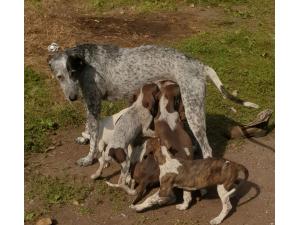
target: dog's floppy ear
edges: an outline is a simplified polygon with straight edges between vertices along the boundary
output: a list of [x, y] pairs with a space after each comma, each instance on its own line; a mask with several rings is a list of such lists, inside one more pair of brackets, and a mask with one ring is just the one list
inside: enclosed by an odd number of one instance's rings
[[126, 159], [126, 154], [122, 148], [111, 148], [110, 150], [109, 148], [109, 153], [108, 155], [113, 158], [116, 162], [121, 163], [125, 161]]
[[85, 65], [85, 61], [80, 56], [74, 55], [68, 55], [67, 64], [67, 68], [71, 76], [76, 76], [80, 74], [80, 73], [83, 69]]

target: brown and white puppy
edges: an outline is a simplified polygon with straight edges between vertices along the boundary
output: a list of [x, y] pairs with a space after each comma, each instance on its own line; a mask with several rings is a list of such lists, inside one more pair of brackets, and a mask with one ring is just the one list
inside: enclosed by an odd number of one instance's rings
[[[182, 102], [178, 85], [171, 81], [160, 81], [159, 83], [160, 91], [158, 96], [159, 102], [158, 113], [154, 121], [155, 133], [162, 141], [165, 144], [169, 147], [171, 152], [174, 156], [186, 159], [193, 159], [193, 148], [191, 139], [185, 130], [178, 111], [178, 107]], [[148, 185], [158, 183], [159, 181], [159, 171], [157, 163], [154, 159], [153, 152], [155, 145], [154, 139], [148, 139], [145, 144], [145, 152], [142, 157], [141, 161], [132, 166], [131, 172], [133, 178], [138, 185], [136, 189], [137, 195], [132, 204], [135, 204], [140, 201]], [[185, 195], [190, 195], [190, 193], [186, 193]], [[184, 112], [183, 105], [182, 107]]]
[[154, 136], [154, 131], [150, 129], [150, 126], [153, 121], [153, 114], [152, 114], [155, 110], [156, 102], [155, 97], [159, 91], [157, 84], [147, 84], [142, 87], [138, 92], [137, 97], [133, 103], [124, 114], [122, 114], [116, 122], [114, 132], [110, 142], [107, 147], [107, 151], [98, 159], [100, 164], [99, 168], [93, 176], [94, 179], [100, 176], [102, 172], [104, 164], [109, 161], [113, 160], [121, 165], [121, 173], [120, 178], [118, 184], [125, 185], [125, 179], [129, 171], [130, 161], [127, 149], [130, 144], [140, 135], [152, 137]]
[[[136, 205], [131, 205], [131, 207], [137, 211], [141, 211], [157, 204], [162, 205], [174, 200], [173, 188], [176, 187], [191, 191], [192, 190], [196, 190], [213, 186], [217, 186], [217, 190], [223, 206], [221, 213], [216, 217], [210, 221], [210, 224], [220, 224], [228, 214], [232, 207], [230, 201], [230, 197], [236, 190], [234, 183], [237, 179], [240, 171], [244, 173], [244, 180], [248, 180], [248, 171], [244, 166], [228, 160], [224, 159], [209, 158], [196, 160], [188, 160], [179, 158], [175, 158], [161, 142], [158, 138], [154, 138], [155, 140], [154, 159], [158, 162], [160, 173], [159, 177], [160, 183], [160, 189], [153, 195], [146, 199], [143, 203]], [[185, 192], [183, 197], [184, 201], [179, 209], [188, 207], [190, 203], [191, 199], [185, 195]]]

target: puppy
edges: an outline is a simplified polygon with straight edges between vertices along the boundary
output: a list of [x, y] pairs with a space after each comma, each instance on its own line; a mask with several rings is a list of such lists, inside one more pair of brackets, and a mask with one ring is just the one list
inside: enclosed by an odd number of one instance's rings
[[[173, 82], [169, 81], [162, 81], [159, 83], [160, 91], [157, 97], [159, 100], [158, 112], [154, 120], [155, 134], [161, 139], [163, 143], [171, 149], [171, 152], [174, 156], [186, 159], [193, 159], [193, 147], [191, 139], [185, 130], [180, 115], [179, 108], [180, 104], [184, 113], [184, 111], [179, 90], [179, 86]], [[137, 195], [132, 204], [136, 204], [143, 196], [144, 192], [149, 185], [158, 183], [159, 179], [159, 168], [153, 157], [153, 149], [155, 145], [152, 139], [148, 139], [145, 144], [146, 149], [144, 154], [142, 154], [142, 160], [131, 166], [131, 173], [133, 178], [138, 185], [136, 189]], [[192, 194], [190, 192], [185, 194], [186, 195]]]
[[134, 102], [122, 116], [118, 120], [115, 125], [115, 129], [111, 141], [107, 147], [107, 151], [104, 152], [99, 159], [100, 164], [98, 169], [95, 174], [92, 175], [94, 179], [100, 176], [102, 172], [105, 163], [113, 160], [121, 165], [121, 174], [119, 179], [118, 184], [125, 185], [125, 179], [127, 176], [129, 171], [130, 161], [128, 154], [127, 148], [129, 144], [133, 142], [137, 136], [141, 134], [145, 136], [153, 137], [155, 132], [149, 128], [153, 120], [153, 115], [151, 115], [155, 113], [156, 104], [155, 97], [159, 90], [157, 84], [147, 84], [142, 87], [139, 91]]
[[[217, 190], [223, 206], [221, 213], [216, 217], [210, 221], [210, 224], [220, 224], [228, 214], [232, 207], [230, 201], [230, 197], [236, 190], [234, 183], [237, 179], [240, 171], [244, 173], [244, 180], [248, 180], [248, 170], [242, 165], [223, 159], [209, 158], [197, 160], [188, 160], [180, 158], [174, 158], [165, 145], [163, 145], [159, 138], [154, 138], [155, 147], [154, 150], [154, 157], [159, 165], [160, 175], [159, 174], [160, 185], [160, 189], [153, 195], [146, 199], [143, 203], [136, 205], [131, 205], [131, 207], [137, 211], [141, 211], [157, 204], [162, 205], [174, 201], [174, 197], [173, 188], [176, 187], [190, 191], [213, 186], [217, 186]], [[176, 206], [176, 208], [182, 210], [188, 208], [192, 198], [184, 193], [183, 200], [185, 201], [181, 204]]]

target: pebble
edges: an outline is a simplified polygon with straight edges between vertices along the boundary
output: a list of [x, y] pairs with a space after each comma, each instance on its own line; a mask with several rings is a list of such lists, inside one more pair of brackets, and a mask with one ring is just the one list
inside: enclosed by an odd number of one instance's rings
[[39, 219], [36, 224], [37, 225], [51, 225], [52, 223], [52, 222], [51, 218], [41, 218], [43, 219]]

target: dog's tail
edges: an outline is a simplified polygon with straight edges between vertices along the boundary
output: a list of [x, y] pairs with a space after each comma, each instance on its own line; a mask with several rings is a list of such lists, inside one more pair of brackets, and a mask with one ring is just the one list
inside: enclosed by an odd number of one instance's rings
[[238, 104], [240, 104], [246, 107], [257, 108], [259, 108], [260, 107], [256, 104], [251, 102], [245, 101], [241, 99], [234, 96], [227, 91], [222, 83], [214, 69], [208, 66], [204, 66], [204, 70], [206, 74], [211, 80], [223, 96], [223, 97], [228, 99]]
[[239, 173], [240, 171], [244, 174], [243, 183], [248, 180], [249, 174], [249, 173], [248, 169], [244, 166], [240, 164], [236, 163], [236, 167]]

